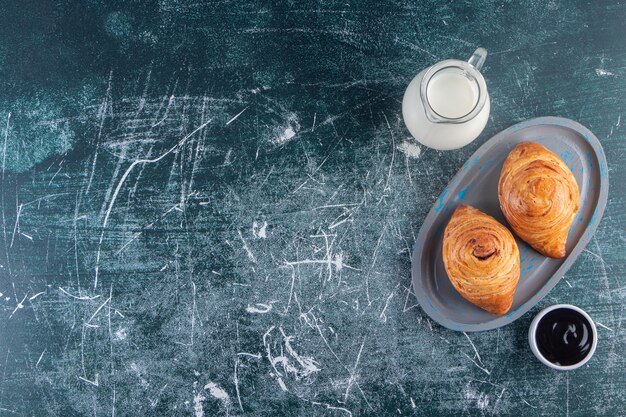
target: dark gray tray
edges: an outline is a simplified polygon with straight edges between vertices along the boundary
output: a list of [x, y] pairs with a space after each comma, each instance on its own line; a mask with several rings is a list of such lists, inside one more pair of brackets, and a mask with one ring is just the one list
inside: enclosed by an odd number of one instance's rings
[[[420, 230], [412, 258], [412, 281], [419, 304], [432, 319], [450, 329], [458, 331], [482, 331], [494, 329], [511, 323], [537, 304], [557, 283], [587, 245], [596, 229], [605, 209], [608, 195], [608, 173], [606, 159], [599, 140], [587, 128], [572, 120], [556, 117], [543, 117], [528, 120], [513, 126], [499, 133], [489, 140], [474, 153], [444, 190], [427, 216]], [[550, 259], [537, 252], [517, 238], [521, 261], [521, 274], [510, 312], [502, 316], [495, 316], [466, 301], [453, 287], [445, 271], [441, 255], [443, 232], [456, 206], [461, 203], [471, 205], [492, 216], [510, 229], [500, 209], [497, 194], [497, 185], [504, 160], [515, 145], [526, 140], [540, 143], [562, 158], [572, 171], [578, 183], [581, 197], [581, 207], [570, 230], [567, 245], [567, 257], [563, 259]]]

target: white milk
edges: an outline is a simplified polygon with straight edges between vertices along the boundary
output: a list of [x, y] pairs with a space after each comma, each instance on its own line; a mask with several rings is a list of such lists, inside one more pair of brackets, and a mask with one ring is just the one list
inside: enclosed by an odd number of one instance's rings
[[483, 48], [478, 48], [468, 62], [457, 60], [444, 60], [420, 72], [411, 82], [407, 88], [403, 97], [402, 110], [404, 121], [411, 134], [422, 144], [435, 149], [442, 150], [456, 149], [466, 145], [479, 136], [488, 121], [490, 110], [490, 100], [485, 81], [480, 71], [487, 53]]
[[443, 70], [433, 76], [428, 85], [427, 90], [427, 97], [430, 105], [435, 112], [444, 117], [454, 119], [462, 117], [471, 112], [475, 106], [478, 100], [478, 89], [475, 82], [470, 81], [467, 77], [454, 70]]

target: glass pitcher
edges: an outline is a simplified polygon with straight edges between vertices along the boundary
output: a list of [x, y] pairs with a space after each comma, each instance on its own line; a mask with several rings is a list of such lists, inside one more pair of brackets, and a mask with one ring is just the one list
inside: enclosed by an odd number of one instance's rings
[[490, 101], [485, 80], [480, 72], [488, 52], [483, 48], [478, 48], [467, 62], [451, 59], [442, 61], [422, 71], [411, 81], [404, 94], [402, 109], [405, 124], [412, 135], [423, 145], [440, 150], [457, 149], [466, 145], [478, 137], [486, 125], [490, 111]]

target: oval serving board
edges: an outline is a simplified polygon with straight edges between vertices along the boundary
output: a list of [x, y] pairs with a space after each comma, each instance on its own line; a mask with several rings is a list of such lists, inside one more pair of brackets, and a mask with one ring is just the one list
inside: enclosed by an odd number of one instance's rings
[[[482, 331], [494, 329], [511, 323], [537, 304], [557, 283], [587, 245], [596, 229], [605, 209], [608, 195], [608, 171], [605, 156], [599, 140], [585, 127], [569, 119], [554, 117], [542, 117], [528, 120], [513, 126], [495, 135], [474, 153], [444, 190], [428, 214], [420, 230], [412, 258], [412, 282], [419, 304], [430, 317], [443, 326], [456, 331]], [[500, 209], [497, 193], [498, 180], [505, 159], [514, 146], [525, 141], [534, 141], [545, 146], [561, 158], [569, 167], [577, 180], [581, 197], [581, 206], [568, 235], [566, 259], [550, 259], [540, 254], [516, 237], [520, 252], [521, 272], [511, 309], [505, 316], [495, 316], [475, 306], [463, 298], [453, 287], [445, 271], [442, 259], [442, 246], [443, 232], [456, 206], [460, 204], [469, 204], [494, 217], [511, 230]]]

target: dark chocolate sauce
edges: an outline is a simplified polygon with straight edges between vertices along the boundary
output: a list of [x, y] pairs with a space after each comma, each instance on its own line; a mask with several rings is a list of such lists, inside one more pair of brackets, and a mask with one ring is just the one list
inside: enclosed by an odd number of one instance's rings
[[582, 361], [589, 353], [593, 344], [593, 333], [591, 325], [587, 319], [577, 311], [567, 308], [559, 308], [551, 311], [541, 318], [536, 329], [536, 339], [539, 352], [549, 361], [557, 365], [564, 366], [573, 365]]

